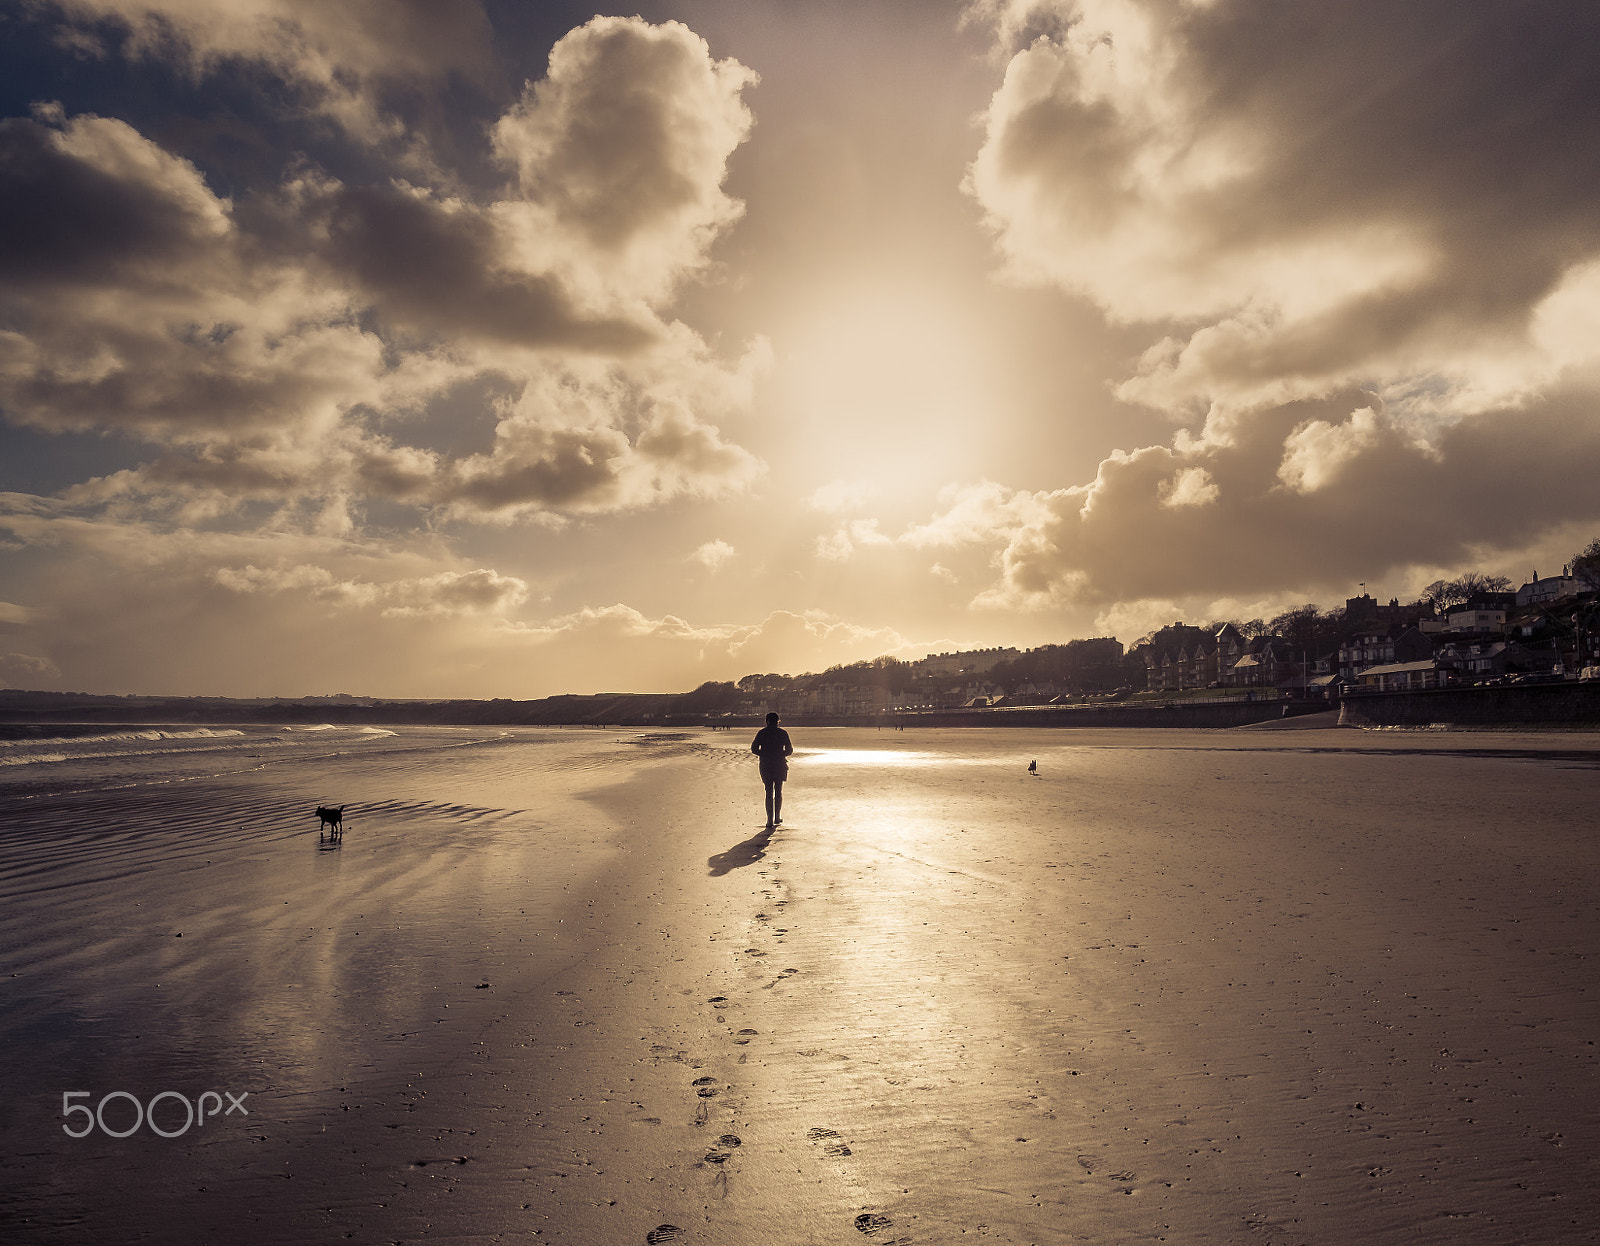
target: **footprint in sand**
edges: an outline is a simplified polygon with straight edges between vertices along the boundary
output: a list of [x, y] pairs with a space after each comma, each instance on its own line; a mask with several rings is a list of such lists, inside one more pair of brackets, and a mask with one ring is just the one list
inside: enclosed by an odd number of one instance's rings
[[842, 1140], [836, 1131], [821, 1127], [814, 1127], [808, 1131], [807, 1138], [814, 1142], [821, 1142], [825, 1144], [823, 1149], [826, 1154], [838, 1157], [850, 1156], [853, 1152]]
[[716, 1087], [716, 1078], [702, 1077], [694, 1081], [692, 1085], [697, 1088], [696, 1092], [699, 1097], [706, 1098], [713, 1097], [718, 1093]]
[[748, 1044], [753, 1036], [757, 1035], [758, 1031], [751, 1029], [741, 1029], [734, 1038], [734, 1042], [739, 1045]]
[[646, 1240], [647, 1246], [655, 1246], [676, 1241], [684, 1235], [685, 1230], [670, 1224], [663, 1224], [647, 1233]]
[[854, 1224], [857, 1230], [869, 1236], [873, 1236], [892, 1225], [890, 1218], [880, 1214], [863, 1213], [855, 1218]]

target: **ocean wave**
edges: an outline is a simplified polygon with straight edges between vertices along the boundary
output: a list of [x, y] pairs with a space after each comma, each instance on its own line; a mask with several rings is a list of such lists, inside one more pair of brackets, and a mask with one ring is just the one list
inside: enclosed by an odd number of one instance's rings
[[[8, 767], [87, 760], [123, 759], [133, 757], [231, 751], [244, 748], [281, 747], [283, 741], [251, 735], [244, 730], [196, 728], [177, 730], [153, 729], [115, 732], [99, 735], [22, 739], [0, 742], [0, 767]], [[152, 747], [128, 747], [144, 744]]]
[[33, 747], [46, 743], [59, 743], [66, 741], [84, 745], [110, 743], [136, 740], [151, 741], [244, 737], [247, 733], [238, 729], [224, 729], [198, 728], [179, 730], [150, 728], [130, 731], [108, 730], [104, 733], [87, 734], [39, 735], [0, 740], [0, 750]]

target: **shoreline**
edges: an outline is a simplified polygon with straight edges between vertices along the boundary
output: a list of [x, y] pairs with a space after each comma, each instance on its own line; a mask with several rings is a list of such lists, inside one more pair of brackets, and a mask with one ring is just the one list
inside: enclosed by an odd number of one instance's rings
[[[1600, 681], [1352, 693], [1332, 702], [1273, 695], [1255, 699], [1236, 695], [1181, 698], [1142, 703], [1129, 699], [1055, 705], [871, 711], [851, 714], [804, 713], [778, 705], [785, 722], [796, 727], [879, 727], [898, 730], [943, 727], [1094, 730], [1123, 727], [1195, 729], [1230, 728], [1337, 712], [1340, 726], [1405, 726], [1426, 729], [1600, 730]], [[432, 726], [477, 728], [514, 727], [677, 730], [691, 728], [758, 730], [765, 713], [709, 715], [680, 709], [680, 694], [567, 696], [528, 701], [244, 701], [221, 698], [100, 698], [66, 694], [11, 694], [0, 695], [0, 739], [24, 739], [52, 727], [69, 732], [101, 725], [129, 730], [190, 730], [250, 726], [267, 728]]]

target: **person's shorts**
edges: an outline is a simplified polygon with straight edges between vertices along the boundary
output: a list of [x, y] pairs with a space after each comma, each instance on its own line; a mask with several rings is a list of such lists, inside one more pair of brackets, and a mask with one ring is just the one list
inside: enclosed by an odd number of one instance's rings
[[760, 774], [764, 783], [788, 781], [788, 767], [787, 760], [780, 758], [775, 759], [761, 758], [760, 763]]

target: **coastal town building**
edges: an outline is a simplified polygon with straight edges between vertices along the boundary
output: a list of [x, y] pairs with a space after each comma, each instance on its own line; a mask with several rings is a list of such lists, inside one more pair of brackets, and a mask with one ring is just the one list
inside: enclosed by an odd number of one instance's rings
[[1346, 600], [1344, 616], [1347, 625], [1385, 627], [1398, 624], [1416, 626], [1423, 621], [1434, 619], [1435, 607], [1431, 601], [1423, 598], [1403, 606], [1397, 598], [1392, 598], [1387, 605], [1381, 605], [1369, 595], [1365, 594]]
[[1364, 688], [1379, 691], [1407, 691], [1441, 686], [1448, 674], [1448, 669], [1433, 659], [1398, 662], [1369, 667], [1361, 672], [1358, 683]]
[[1382, 632], [1364, 631], [1350, 637], [1340, 643], [1336, 655], [1337, 673], [1345, 682], [1353, 680], [1364, 671], [1384, 664], [1416, 662], [1429, 658], [1433, 651], [1433, 642], [1417, 626], [1396, 626]]
[[1441, 613], [1429, 601], [1380, 603], [1366, 595], [1348, 599], [1344, 616], [1333, 616], [1343, 634], [1303, 646], [1276, 635], [1245, 638], [1233, 623], [1204, 629], [1177, 622], [1159, 630], [1133, 651], [1144, 663], [1147, 688], [1158, 691], [1276, 688], [1291, 694], [1337, 695], [1340, 689], [1393, 690], [1504, 678], [1546, 677], [1584, 667], [1591, 648], [1600, 652], [1600, 599], [1591, 591], [1572, 592], [1577, 583], [1564, 568], [1562, 577], [1535, 577], [1518, 592], [1483, 591]]
[[1514, 604], [1518, 607], [1544, 604], [1577, 594], [1582, 587], [1577, 579], [1570, 574], [1570, 568], [1564, 566], [1560, 576], [1540, 578], [1535, 570], [1532, 579], [1516, 591]]
[[1485, 632], [1502, 630], [1505, 624], [1507, 611], [1503, 606], [1496, 608], [1488, 608], [1479, 604], [1453, 609], [1448, 613], [1446, 630], [1453, 632]]
[[1288, 642], [1279, 637], [1268, 636], [1253, 639], [1222, 681], [1224, 686], [1250, 689], [1272, 687], [1303, 674], [1301, 666]]
[[984, 674], [1001, 663], [1016, 660], [1021, 654], [1015, 647], [996, 647], [985, 649], [948, 653], [932, 654], [912, 664], [913, 673], [918, 676], [947, 677], [965, 674]]

